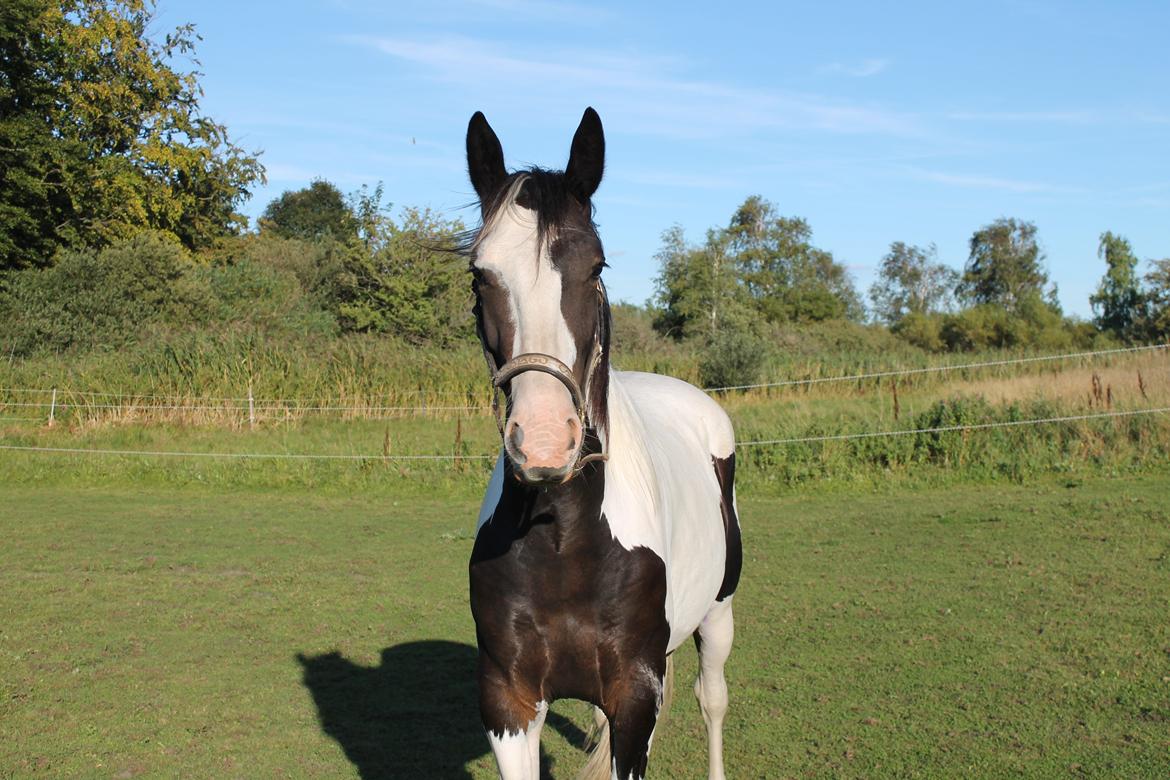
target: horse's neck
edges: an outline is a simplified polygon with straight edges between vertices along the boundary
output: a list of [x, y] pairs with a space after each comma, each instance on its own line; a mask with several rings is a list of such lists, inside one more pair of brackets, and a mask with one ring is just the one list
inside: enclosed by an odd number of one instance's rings
[[620, 372], [611, 369], [609, 379], [609, 391], [607, 397], [608, 432], [603, 443], [609, 458], [606, 471], [606, 481], [618, 479], [646, 483], [643, 487], [648, 487], [653, 470], [645, 423], [633, 399], [624, 386]]

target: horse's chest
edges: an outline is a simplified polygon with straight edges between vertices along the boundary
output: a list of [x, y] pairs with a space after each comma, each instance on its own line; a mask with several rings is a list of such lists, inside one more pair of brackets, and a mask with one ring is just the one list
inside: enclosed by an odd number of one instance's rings
[[594, 699], [607, 680], [619, 674], [629, 662], [661, 644], [663, 653], [669, 630], [665, 614], [666, 574], [662, 560], [648, 549], [626, 550], [606, 532], [594, 538], [567, 537], [553, 526], [529, 528], [525, 534], [502, 544], [501, 529], [484, 528], [477, 540], [470, 567], [472, 609], [482, 652], [527, 677], [551, 698], [563, 696]]

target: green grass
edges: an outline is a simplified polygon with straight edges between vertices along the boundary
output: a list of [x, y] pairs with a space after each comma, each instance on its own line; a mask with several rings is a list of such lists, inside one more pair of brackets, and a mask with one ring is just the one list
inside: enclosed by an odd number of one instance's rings
[[[177, 486], [172, 480], [93, 481], [85, 474], [15, 480], [7, 471], [0, 514], [0, 731], [0, 777], [493, 777], [494, 769], [476, 722], [473, 674], [474, 636], [466, 599], [466, 563], [477, 501], [475, 478], [425, 483], [385, 479], [369, 490]], [[1127, 478], [1044, 479], [1023, 485], [874, 490], [772, 497], [746, 490], [740, 494], [747, 556], [737, 607], [737, 643], [728, 668], [733, 700], [725, 735], [731, 777], [1166, 777], [1170, 765], [1170, 473], [1153, 470]], [[679, 652], [677, 698], [651, 760], [652, 777], [699, 777], [706, 762], [701, 720], [689, 688], [696, 662], [689, 646]], [[569, 777], [579, 764], [584, 708], [569, 701], [556, 706], [543, 740], [548, 763], [557, 777]]]

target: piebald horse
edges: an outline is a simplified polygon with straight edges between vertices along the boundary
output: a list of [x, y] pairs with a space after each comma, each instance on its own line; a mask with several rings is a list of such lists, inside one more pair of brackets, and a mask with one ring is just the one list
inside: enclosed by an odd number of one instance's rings
[[505, 398], [504, 410], [496, 409], [503, 445], [482, 504], [470, 565], [470, 601], [478, 639], [478, 686], [482, 719], [503, 780], [539, 779], [539, 738], [550, 702], [571, 697], [595, 704], [604, 735], [590, 762], [605, 778], [643, 778], [666, 683], [669, 655], [692, 635], [698, 648], [701, 670], [694, 687], [709, 733], [709, 778], [723, 780], [722, 723], [729, 702], [723, 668], [733, 640], [732, 598], [739, 580], [742, 554], [734, 491], [734, 438], [730, 420], [714, 401], [694, 386], [666, 376], [612, 370], [609, 361], [610, 312], [601, 276], [606, 260], [593, 220], [591, 198], [602, 180], [605, 142], [600, 118], [591, 107], [583, 113], [564, 172], [536, 168], [508, 173], [499, 140], [481, 112], [471, 117], [466, 138], [469, 175], [481, 205], [482, 223], [470, 246], [477, 327], [498, 399]]

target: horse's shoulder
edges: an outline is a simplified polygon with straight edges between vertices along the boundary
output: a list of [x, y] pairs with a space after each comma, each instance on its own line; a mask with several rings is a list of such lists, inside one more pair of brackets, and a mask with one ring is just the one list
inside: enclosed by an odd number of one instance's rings
[[612, 380], [617, 382], [627, 394], [635, 411], [651, 427], [665, 426], [676, 431], [682, 428], [692, 427], [701, 435], [710, 455], [724, 458], [734, 450], [734, 431], [729, 417], [719, 404], [707, 393], [691, 384], [675, 377], [645, 372], [614, 372]]

